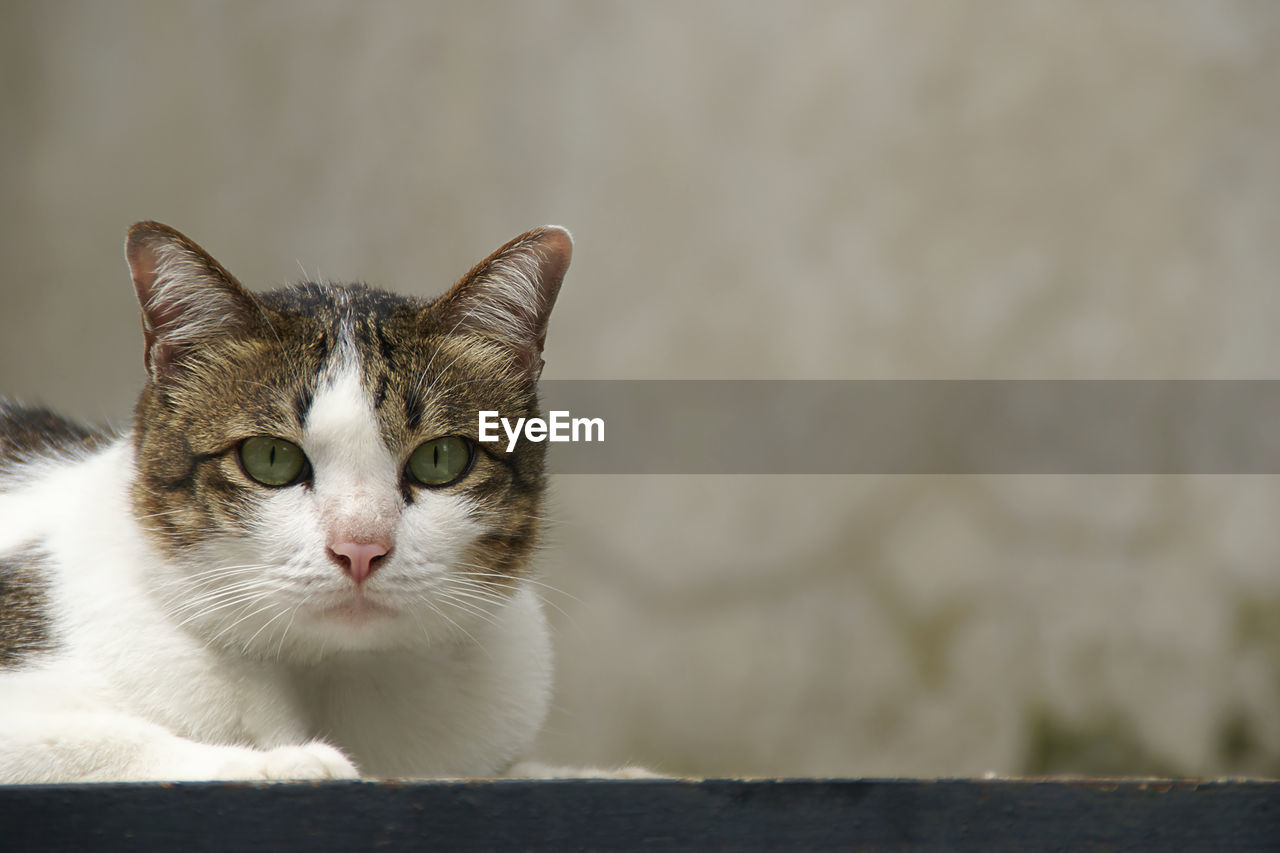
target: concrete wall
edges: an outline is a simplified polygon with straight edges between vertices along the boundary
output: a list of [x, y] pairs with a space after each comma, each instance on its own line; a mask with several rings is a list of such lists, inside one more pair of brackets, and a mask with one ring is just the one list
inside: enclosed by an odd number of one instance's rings
[[[141, 378], [141, 339], [119, 245], [131, 221], [156, 217], [194, 236], [254, 288], [305, 276], [359, 280], [432, 295], [504, 239], [543, 221], [569, 225], [579, 248], [551, 327], [548, 378], [1269, 378], [1280, 372], [1280, 8], [1266, 2], [836, 2], [222, 3], [61, 1], [0, 6], [0, 391], [94, 419], [125, 420]], [[958, 774], [1025, 771], [1280, 773], [1280, 483], [1269, 477], [582, 477], [556, 479], [552, 538], [541, 565], [552, 592], [562, 666], [557, 708], [543, 741], [543, 758], [575, 762], [641, 761], [673, 771], [709, 774]]]

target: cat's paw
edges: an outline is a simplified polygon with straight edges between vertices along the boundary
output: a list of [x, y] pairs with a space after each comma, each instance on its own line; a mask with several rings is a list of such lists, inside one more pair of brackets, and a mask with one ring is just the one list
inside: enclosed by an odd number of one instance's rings
[[268, 750], [238, 750], [232, 755], [227, 755], [215, 774], [216, 778], [248, 780], [305, 780], [359, 778], [359, 774], [355, 766], [338, 749], [319, 741], [314, 741], [305, 745], [280, 747]]
[[264, 753], [263, 770], [267, 779], [330, 779], [359, 778], [359, 772], [351, 761], [337, 749], [320, 741], [314, 741], [303, 746], [280, 747]]

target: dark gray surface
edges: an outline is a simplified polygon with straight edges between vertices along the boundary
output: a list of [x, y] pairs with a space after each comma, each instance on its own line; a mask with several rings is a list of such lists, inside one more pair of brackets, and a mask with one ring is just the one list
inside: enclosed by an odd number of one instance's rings
[[491, 850], [717, 849], [1230, 851], [1280, 849], [1280, 782], [1134, 780], [1058, 781], [919, 780], [641, 781], [577, 780], [545, 781], [512, 780], [450, 783], [341, 782], [310, 784], [163, 784], [0, 787], [0, 849], [17, 850]]

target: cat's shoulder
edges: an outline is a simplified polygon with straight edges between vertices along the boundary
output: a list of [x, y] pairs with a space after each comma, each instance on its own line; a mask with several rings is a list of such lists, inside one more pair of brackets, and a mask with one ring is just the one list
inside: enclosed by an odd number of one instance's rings
[[116, 436], [107, 430], [86, 425], [60, 415], [44, 407], [25, 405], [0, 397], [0, 475], [43, 461], [80, 458], [110, 443]]

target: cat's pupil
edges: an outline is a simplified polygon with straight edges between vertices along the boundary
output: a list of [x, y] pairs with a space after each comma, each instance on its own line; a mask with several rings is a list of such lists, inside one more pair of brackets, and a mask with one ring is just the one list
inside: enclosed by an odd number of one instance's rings
[[433, 486], [447, 485], [463, 477], [469, 471], [472, 456], [471, 445], [464, 439], [457, 436], [444, 436], [423, 443], [412, 453], [406, 466], [406, 473], [410, 479], [422, 485]]
[[284, 439], [265, 436], [247, 438], [239, 447], [239, 456], [242, 468], [249, 477], [261, 484], [269, 486], [281, 486], [293, 484], [302, 476], [307, 467], [306, 457], [298, 446]]

